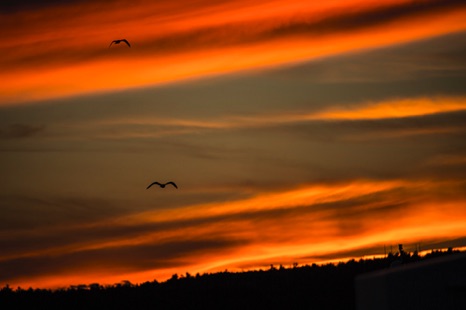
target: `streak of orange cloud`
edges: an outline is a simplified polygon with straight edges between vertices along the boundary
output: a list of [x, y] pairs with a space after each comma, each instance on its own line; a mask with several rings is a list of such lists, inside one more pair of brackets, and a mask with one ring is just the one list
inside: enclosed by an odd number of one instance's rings
[[[297, 223], [295, 218], [282, 226], [289, 226], [288, 230], [284, 229], [275, 235], [269, 236], [265, 240], [259, 241], [239, 255], [232, 255], [217, 258], [214, 265], [198, 267], [203, 271], [240, 270], [241, 266], [250, 266], [250, 268], [267, 268], [267, 261], [277, 263], [289, 263], [293, 262], [310, 263], [318, 261], [320, 256], [333, 255], [339, 251], [343, 252], [380, 244], [380, 255], [384, 244], [401, 243], [415, 243], [421, 240], [428, 240], [433, 238], [444, 239], [462, 237], [466, 232], [464, 225], [466, 214], [465, 210], [466, 200], [462, 199], [450, 202], [441, 202], [433, 203], [425, 202], [418, 204], [408, 204], [403, 208], [403, 212], [393, 212], [390, 217], [362, 216], [359, 221], [355, 222], [350, 221], [350, 225], [362, 225], [359, 232], [353, 234], [335, 235], [335, 229], [338, 225], [338, 221], [329, 220], [327, 224], [323, 225], [322, 219], [314, 219], [303, 215], [302, 223]], [[383, 206], [388, 201], [381, 201], [371, 207]], [[279, 236], [294, 242], [281, 242]], [[320, 236], [309, 233], [314, 229], [319, 232]], [[260, 225], [260, 230], [267, 230], [267, 225]], [[293, 233], [285, 233], [292, 228]], [[262, 235], [268, 235], [268, 231]]]
[[[400, 99], [366, 103], [359, 103], [352, 106], [340, 106], [336, 105], [330, 108], [315, 112], [307, 113], [303, 112], [294, 114], [270, 114], [251, 116], [232, 116], [218, 117], [214, 120], [205, 118], [199, 119], [169, 118], [158, 117], [158, 118], [144, 116], [124, 118], [110, 118], [97, 121], [93, 126], [149, 126], [154, 125], [167, 127], [167, 129], [156, 133], [156, 135], [171, 135], [187, 133], [200, 129], [215, 130], [270, 126], [274, 125], [317, 120], [318, 121], [349, 120], [366, 120], [411, 117], [442, 113], [454, 112], [466, 110], [466, 97], [439, 97], [428, 98], [422, 97], [418, 98]], [[130, 132], [119, 132], [118, 137], [154, 136], [154, 132], [140, 132], [134, 133]], [[418, 129], [418, 133], [427, 132], [433, 132], [428, 129]], [[447, 133], [453, 128], [443, 128]], [[440, 129], [430, 129], [436, 132]]]
[[332, 108], [334, 110], [324, 111], [311, 116], [314, 119], [344, 120], [365, 119], [374, 119], [395, 118], [417, 116], [439, 113], [444, 113], [456, 111], [466, 110], [466, 98], [460, 98], [438, 98], [436, 99], [430, 98], [403, 99], [364, 105], [352, 108]]
[[[172, 15], [162, 17], [156, 6], [148, 6], [141, 10], [135, 7], [128, 8], [127, 14], [135, 18], [123, 18], [119, 22], [122, 12], [119, 8], [78, 15], [64, 21], [63, 27], [57, 27], [52, 21], [35, 16], [42, 24], [29, 35], [27, 21], [12, 34], [7, 33], [2, 47], [6, 50], [2, 66], [6, 67], [0, 74], [1, 85], [0, 100], [2, 104], [145, 86], [244, 70], [256, 69], [312, 59], [336, 54], [416, 40], [466, 29], [466, 11], [464, 6], [451, 4], [443, 6], [434, 1], [418, 7], [403, 1], [386, 1], [375, 6], [372, 2], [360, 1], [350, 3], [337, 1], [317, 5], [304, 1], [283, 2], [267, 1], [252, 5], [246, 5], [242, 2], [233, 6], [206, 6], [193, 12], [173, 10]], [[107, 45], [114, 36], [131, 35], [132, 49], [108, 49]], [[382, 22], [364, 23], [357, 19], [358, 14], [377, 13], [386, 18]], [[404, 9], [403, 4], [411, 14], [400, 13], [396, 20], [393, 11]], [[64, 12], [66, 17], [77, 13], [71, 9]], [[3, 22], [7, 27], [17, 17]], [[50, 16], [60, 13], [52, 9]]]
[[164, 212], [150, 212], [137, 215], [132, 219], [125, 219], [125, 221], [152, 221], [156, 222], [161, 221], [186, 219], [187, 218], [209, 217], [230, 214], [237, 214], [245, 212], [258, 212], [264, 210], [280, 209], [301, 206], [308, 206], [314, 204], [327, 203], [340, 200], [350, 199], [362, 195], [392, 189], [403, 185], [403, 181], [391, 181], [374, 183], [361, 181], [347, 184], [328, 185], [318, 186], [304, 186], [301, 188], [281, 192], [265, 193], [246, 200], [235, 201], [231, 202], [196, 205], [183, 208], [183, 213], [178, 210], [167, 210]]

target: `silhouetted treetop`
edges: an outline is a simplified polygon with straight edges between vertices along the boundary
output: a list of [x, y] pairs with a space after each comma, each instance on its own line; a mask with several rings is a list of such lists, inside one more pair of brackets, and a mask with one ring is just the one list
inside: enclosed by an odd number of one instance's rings
[[289, 268], [272, 266], [267, 270], [257, 270], [242, 272], [227, 272], [197, 274], [193, 276], [188, 273], [181, 276], [175, 274], [165, 282], [150, 281], [135, 285], [126, 279], [114, 285], [103, 286], [98, 283], [74, 285], [61, 290], [11, 288], [8, 284], [0, 289], [0, 304], [3, 309], [160, 309], [253, 309], [261, 308], [282, 309], [355, 309], [354, 280], [357, 275], [387, 268], [402, 256], [402, 264], [408, 264], [444, 255], [451, 255], [461, 252], [451, 249], [447, 251], [437, 251], [421, 256], [416, 252], [411, 254], [403, 251], [393, 254], [389, 253], [385, 258], [362, 259], [323, 265], [316, 264], [299, 266], [295, 264]]

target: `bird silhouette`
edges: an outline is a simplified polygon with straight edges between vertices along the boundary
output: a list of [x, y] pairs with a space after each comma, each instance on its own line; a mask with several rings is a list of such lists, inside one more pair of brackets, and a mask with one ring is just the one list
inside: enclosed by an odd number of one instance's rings
[[129, 47], [131, 47], [130, 43], [125, 39], [120, 39], [118, 40], [114, 40], [110, 43], [109, 47], [111, 47], [112, 44], [118, 44], [122, 42], [126, 43]]
[[146, 189], [148, 189], [153, 185], [159, 185], [161, 188], [165, 188], [166, 185], [170, 184], [174, 186], [176, 188], [178, 188], [176, 184], [175, 183], [170, 181], [170, 182], [165, 183], [163, 184], [158, 182], [154, 182], [149, 185]]

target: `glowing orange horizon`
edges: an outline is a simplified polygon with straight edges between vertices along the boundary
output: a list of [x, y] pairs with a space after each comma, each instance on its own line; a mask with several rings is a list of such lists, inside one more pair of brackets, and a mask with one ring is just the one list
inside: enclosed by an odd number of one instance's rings
[[[222, 203], [188, 206], [174, 210], [162, 210], [123, 217], [107, 223], [99, 223], [78, 227], [50, 228], [51, 233], [90, 229], [92, 225], [116, 226], [129, 225], [136, 227], [154, 223], [156, 228], [164, 223], [174, 223], [192, 220], [192, 224], [184, 224], [156, 232], [147, 232], [123, 239], [93, 240], [87, 244], [79, 244], [31, 253], [16, 254], [12, 256], [21, 257], [41, 255], [58, 255], [83, 251], [142, 245], [187, 238], [194, 240], [210, 236], [220, 238], [249, 240], [244, 245], [231, 248], [228, 252], [202, 252], [173, 261], [173, 267], [131, 271], [131, 266], [118, 269], [118, 273], [103, 273], [99, 266], [79, 272], [79, 277], [74, 270], [54, 275], [11, 280], [10, 285], [25, 287], [61, 287], [73, 284], [92, 283], [111, 284], [126, 280], [136, 283], [154, 280], [163, 281], [175, 273], [188, 272], [192, 274], [225, 270], [240, 271], [246, 268], [266, 268], [269, 262], [276, 264], [290, 264], [295, 261], [301, 264], [329, 261], [319, 257], [377, 246], [399, 242], [414, 243], [424, 240], [461, 237], [466, 235], [464, 223], [466, 219], [466, 198], [444, 199], [442, 192], [452, 187], [463, 186], [457, 182], [424, 180], [414, 181], [380, 181], [362, 180], [344, 183], [313, 185], [256, 195], [250, 198]], [[356, 225], [347, 232], [340, 231], [340, 217], [345, 215], [337, 214], [335, 207], [342, 203], [349, 203], [355, 199], [359, 203], [350, 207], [346, 225]], [[270, 212], [283, 212], [279, 220], [265, 216]], [[392, 205], [401, 205], [404, 211], [400, 214], [397, 209], [381, 211]], [[380, 197], [365, 202], [364, 197]], [[409, 196], [399, 194], [409, 190]], [[353, 213], [358, 214], [357, 218], [351, 219]], [[378, 216], [379, 212], [384, 212], [385, 216]], [[387, 215], [394, 216], [390, 220]]]

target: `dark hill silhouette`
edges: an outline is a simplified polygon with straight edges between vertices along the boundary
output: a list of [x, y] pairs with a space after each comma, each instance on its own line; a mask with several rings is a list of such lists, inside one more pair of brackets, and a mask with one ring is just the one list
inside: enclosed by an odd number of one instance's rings
[[271, 266], [268, 270], [251, 271], [236, 273], [226, 271], [224, 272], [192, 276], [188, 274], [180, 276], [176, 274], [169, 280], [160, 283], [155, 281], [134, 285], [127, 281], [109, 286], [96, 284], [72, 286], [67, 289], [58, 290], [38, 289], [12, 289], [7, 286], [0, 289], [0, 305], [5, 309], [346, 309], [355, 309], [354, 279], [358, 274], [389, 268], [391, 264], [402, 256], [403, 265], [439, 256], [450, 255], [461, 252], [450, 249], [447, 251], [434, 251], [424, 256], [403, 252], [391, 254], [384, 258], [351, 260], [334, 264], [296, 266], [289, 268]]

